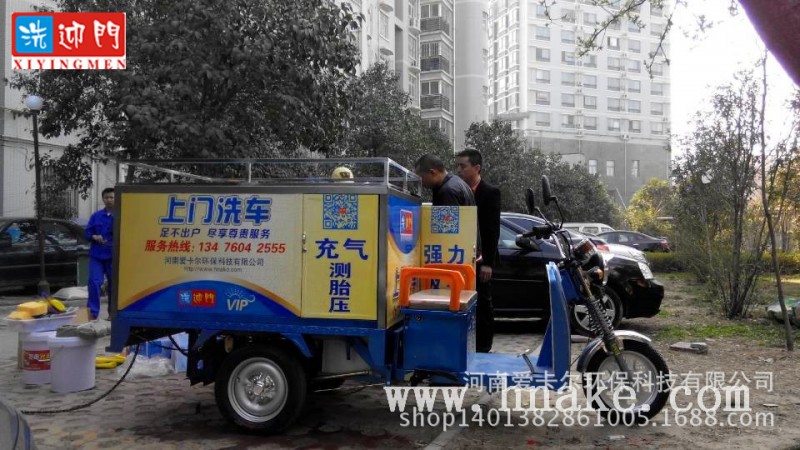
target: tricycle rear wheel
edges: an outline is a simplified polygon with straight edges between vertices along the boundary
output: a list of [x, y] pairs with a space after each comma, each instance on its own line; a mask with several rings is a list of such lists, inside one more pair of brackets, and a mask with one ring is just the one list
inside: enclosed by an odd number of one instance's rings
[[306, 401], [307, 389], [306, 373], [298, 359], [282, 348], [277, 348], [257, 345], [243, 348], [232, 353], [225, 358], [217, 374], [215, 385], [215, 396], [218, 407], [225, 418], [234, 424], [246, 430], [267, 433], [274, 433], [282, 431], [289, 427], [299, 416]]

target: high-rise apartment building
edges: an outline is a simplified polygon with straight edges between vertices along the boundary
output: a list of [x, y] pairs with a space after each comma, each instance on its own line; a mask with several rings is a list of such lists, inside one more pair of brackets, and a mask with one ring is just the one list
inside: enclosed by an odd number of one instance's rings
[[[625, 204], [650, 177], [667, 178], [669, 169], [669, 96], [670, 92], [669, 69], [662, 59], [669, 50], [669, 40], [658, 43], [667, 21], [664, 12], [645, 3], [639, 12], [643, 28], [624, 19], [612, 25], [600, 36], [602, 48], [580, 58], [576, 56], [578, 39], [587, 38], [608, 15], [607, 11], [590, 0], [562, 0], [546, 8], [537, 0], [490, 0], [489, 117], [508, 121], [525, 136], [531, 146], [546, 152], [559, 152], [568, 161], [586, 165], [588, 171], [599, 176], [615, 199]], [[650, 75], [644, 65], [657, 53]]]
[[385, 61], [399, 77], [400, 85], [412, 96], [411, 108], [421, 116], [429, 126], [440, 129], [459, 149], [463, 146], [464, 132], [471, 122], [487, 118], [487, 85], [486, 60], [488, 56], [488, 0], [431, 0], [349, 0], [355, 10], [364, 16], [363, 26], [356, 34], [362, 57], [362, 70], [379, 61]]

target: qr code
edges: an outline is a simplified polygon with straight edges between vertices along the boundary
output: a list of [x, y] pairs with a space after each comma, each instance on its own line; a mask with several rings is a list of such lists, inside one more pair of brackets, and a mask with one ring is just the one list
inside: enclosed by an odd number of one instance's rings
[[432, 206], [431, 227], [431, 233], [436, 234], [459, 234], [459, 207], [455, 206]]
[[357, 195], [349, 194], [325, 194], [323, 197], [323, 229], [328, 230], [358, 230], [358, 199]]

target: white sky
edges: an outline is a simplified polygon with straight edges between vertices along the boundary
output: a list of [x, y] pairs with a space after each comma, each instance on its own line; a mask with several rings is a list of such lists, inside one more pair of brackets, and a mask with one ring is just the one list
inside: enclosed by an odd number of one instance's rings
[[[687, 124], [699, 108], [707, 108], [707, 100], [716, 86], [732, 81], [734, 73], [744, 68], [753, 68], [763, 52], [764, 45], [741, 7], [736, 16], [731, 16], [728, 10], [729, 0], [692, 0], [689, 5], [676, 7], [670, 40], [671, 54], [671, 91], [672, 95], [671, 120], [672, 134], [682, 136], [692, 129]], [[794, 90], [794, 84], [774, 57], [770, 54], [768, 62], [768, 134], [778, 137], [786, 132], [788, 115], [784, 106]], [[692, 35], [697, 34], [696, 15], [705, 14], [708, 20], [714, 21], [714, 26], [694, 39]], [[673, 138], [673, 158], [681, 153], [677, 140]]]

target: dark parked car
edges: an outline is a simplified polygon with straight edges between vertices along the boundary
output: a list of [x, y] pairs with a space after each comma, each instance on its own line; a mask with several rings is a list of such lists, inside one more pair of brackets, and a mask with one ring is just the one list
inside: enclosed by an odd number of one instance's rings
[[[553, 239], [536, 241], [539, 250], [528, 250], [516, 246], [516, 236], [530, 230], [530, 223], [544, 223], [541, 218], [516, 214], [513, 219], [504, 213], [501, 217], [500, 239], [498, 245], [500, 260], [493, 273], [492, 288], [494, 306], [497, 317], [549, 317], [549, 296], [545, 266], [547, 262], [558, 260], [563, 258]], [[664, 293], [663, 286], [655, 280], [646, 264], [630, 258], [603, 252], [609, 272], [606, 292], [607, 296], [604, 303], [614, 326], [618, 325], [623, 318], [651, 317], [659, 312]], [[571, 312], [573, 325], [584, 329], [589, 325], [585, 307], [578, 306]], [[527, 220], [528, 225], [524, 226], [523, 219]]]
[[[0, 287], [36, 286], [39, 280], [38, 231], [35, 218], [2, 217], [0, 221]], [[90, 245], [84, 236], [84, 228], [70, 221], [55, 219], [43, 219], [43, 229], [45, 236], [45, 266], [47, 282], [55, 286], [66, 286], [75, 285], [77, 278], [77, 263], [79, 255], [87, 253]]]
[[670, 252], [669, 242], [666, 239], [653, 237], [642, 233], [630, 231], [613, 231], [598, 234], [598, 236], [606, 240], [610, 243], [625, 245], [642, 251], [663, 252]]

